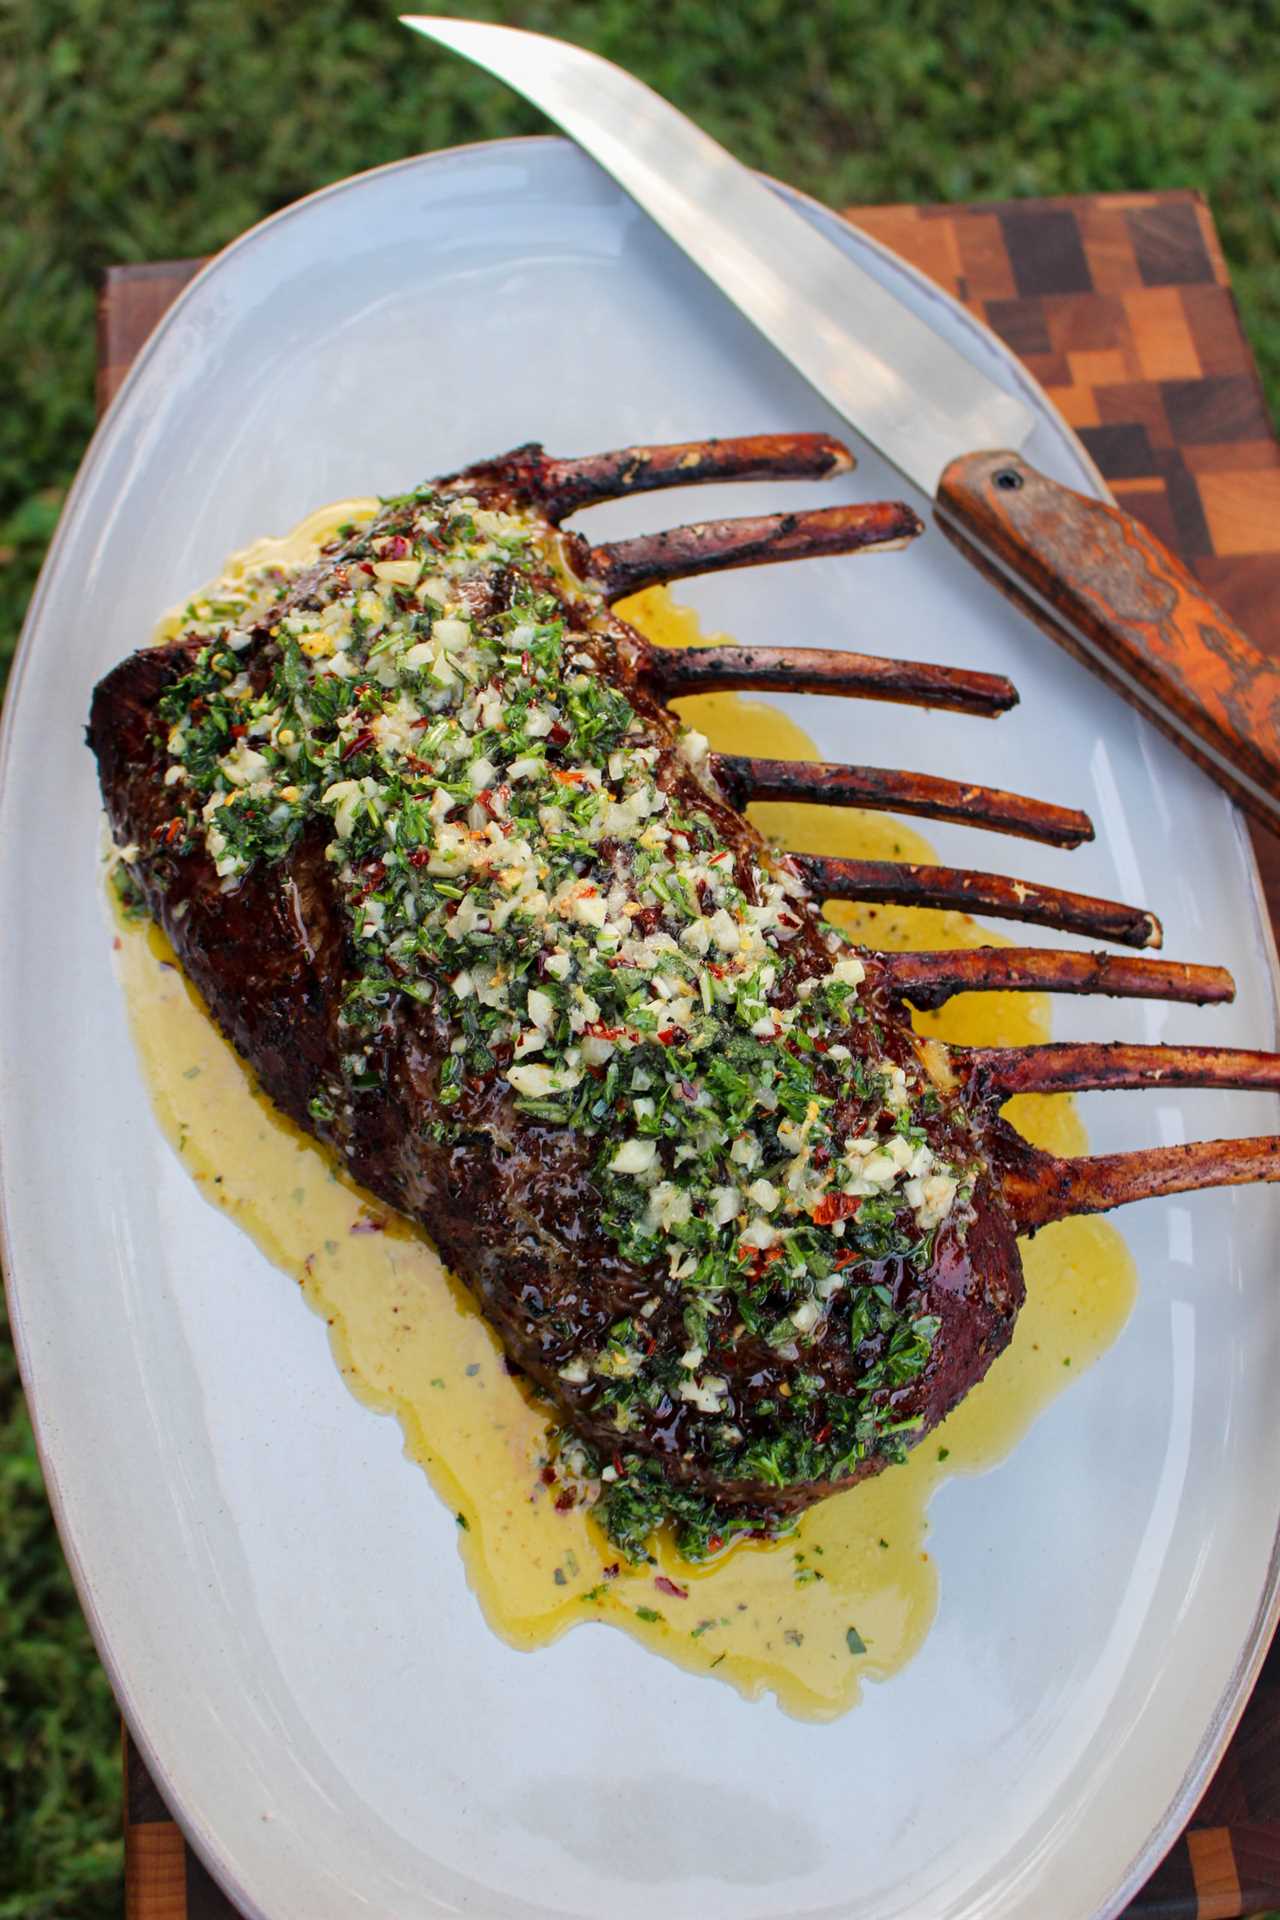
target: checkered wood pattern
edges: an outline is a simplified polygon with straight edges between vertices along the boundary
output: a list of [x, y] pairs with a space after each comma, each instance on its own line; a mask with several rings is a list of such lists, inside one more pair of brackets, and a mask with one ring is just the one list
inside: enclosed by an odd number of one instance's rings
[[979, 314], [1022, 359], [1087, 447], [1120, 502], [1179, 554], [1258, 645], [1280, 656], [1280, 456], [1254, 362], [1242, 333], [1226, 267], [1207, 205], [1189, 192], [1022, 202], [978, 208], [850, 208], [849, 218], [912, 262]]
[[[1257, 645], [1280, 656], [1280, 457], [1209, 210], [1193, 191], [933, 208], [848, 208], [848, 218], [913, 263], [982, 317], [1019, 354], [1084, 442], [1121, 503], [1183, 557]], [[1188, 1830], [1128, 1910], [1129, 1920], [1229, 1920], [1280, 1904], [1280, 1655], [1273, 1652], [1239, 1729]], [[187, 1847], [125, 1733], [126, 1920], [240, 1920]], [[107, 405], [153, 326], [201, 264], [185, 261], [109, 270], [99, 308], [99, 400]], [[1280, 929], [1280, 842], [1258, 829], [1255, 838], [1275, 925]]]

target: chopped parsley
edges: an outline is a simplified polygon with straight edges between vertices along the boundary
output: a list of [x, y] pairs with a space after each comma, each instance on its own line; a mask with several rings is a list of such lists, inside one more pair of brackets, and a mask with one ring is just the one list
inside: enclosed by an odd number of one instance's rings
[[[653, 1299], [560, 1368], [562, 1381], [617, 1433], [617, 1454], [586, 1464], [600, 1475], [600, 1515], [613, 1542], [635, 1559], [664, 1522], [685, 1554], [702, 1558], [761, 1525], [759, 1513], [726, 1511], [671, 1479], [627, 1438], [676, 1415], [717, 1482], [772, 1489], [847, 1476], [869, 1459], [900, 1460], [918, 1426], [895, 1402], [926, 1369], [941, 1324], [920, 1299], [940, 1223], [967, 1214], [974, 1168], [932, 1143], [923, 1123], [942, 1109], [918, 1057], [890, 1058], [863, 989], [864, 961], [818, 914], [784, 858], [728, 844], [701, 735], [668, 736], [614, 683], [604, 603], [566, 574], [557, 539], [531, 512], [490, 510], [468, 495], [425, 486], [388, 502], [374, 522], [353, 526], [296, 580], [275, 569], [221, 586], [187, 609], [191, 664], [159, 701], [172, 815], [156, 832], [166, 856], [203, 848], [226, 890], [285, 859], [305, 832], [321, 834], [346, 919], [350, 982], [341, 1015], [342, 1069], [314, 1085], [307, 1110], [318, 1131], [341, 1146], [359, 1102], [383, 1089], [381, 1041], [405, 1011], [421, 1005], [447, 1037], [435, 1048], [423, 1135], [440, 1144], [466, 1143], [470, 1101], [497, 1081], [529, 1122], [574, 1130], [588, 1142], [601, 1227], [624, 1260], [653, 1274]], [[745, 1340], [778, 1375], [752, 1402], [735, 1391], [733, 1357]], [[841, 1392], [804, 1361], [835, 1333], [851, 1363]], [[659, 1341], [646, 1317], [675, 1304]]]

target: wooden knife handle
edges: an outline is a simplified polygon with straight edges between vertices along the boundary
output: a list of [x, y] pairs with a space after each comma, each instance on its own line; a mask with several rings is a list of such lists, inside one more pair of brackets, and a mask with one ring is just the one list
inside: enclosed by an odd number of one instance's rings
[[949, 539], [1051, 636], [1131, 701], [1254, 816], [1280, 832], [1280, 669], [1255, 647], [1167, 548], [1132, 516], [1053, 481], [1010, 451], [965, 454], [945, 468], [937, 493], [937, 519]]

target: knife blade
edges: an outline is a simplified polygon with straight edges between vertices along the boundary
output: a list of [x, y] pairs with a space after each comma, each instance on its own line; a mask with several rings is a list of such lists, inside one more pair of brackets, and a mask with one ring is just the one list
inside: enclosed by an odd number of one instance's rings
[[1031, 409], [992, 381], [792, 209], [767, 184], [646, 85], [599, 56], [533, 32], [436, 17], [402, 16], [404, 24], [478, 63], [531, 100], [603, 166], [830, 404], [930, 498], [956, 449], [1023, 446], [1036, 424]]
[[1020, 455], [1036, 421], [1030, 409], [982, 372], [755, 175], [653, 90], [598, 55], [545, 35], [468, 20], [406, 14], [402, 23], [486, 69], [536, 105], [598, 162], [831, 405], [934, 502], [936, 522], [957, 548], [1035, 623], [1153, 721], [1249, 812], [1280, 830], [1280, 671], [1242, 633], [1175, 556], [1133, 517], [1048, 479]]

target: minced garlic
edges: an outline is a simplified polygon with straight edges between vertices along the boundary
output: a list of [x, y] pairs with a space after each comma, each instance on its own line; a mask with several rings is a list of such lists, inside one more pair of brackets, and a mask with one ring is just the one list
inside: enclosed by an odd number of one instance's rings
[[[852, 1341], [889, 1341], [904, 1379], [926, 1362], [933, 1321], [867, 1292], [880, 1262], [913, 1260], [947, 1220], [963, 1221], [975, 1174], [940, 1151], [923, 1121], [940, 1097], [919, 1056], [883, 1057], [870, 1019], [866, 961], [827, 929], [815, 944], [816, 911], [785, 858], [727, 847], [701, 796], [717, 792], [706, 738], [656, 733], [610, 676], [599, 605], [587, 588], [550, 593], [538, 574], [551, 533], [529, 513], [496, 511], [463, 494], [419, 489], [327, 554], [295, 599], [279, 570], [194, 614], [189, 629], [207, 641], [193, 671], [164, 697], [169, 787], [177, 813], [164, 844], [202, 845], [228, 888], [259, 862], [284, 858], [307, 823], [321, 823], [358, 963], [344, 1017], [347, 1086], [316, 1093], [317, 1121], [371, 1086], [370, 1037], [410, 999], [428, 1000], [450, 1029], [432, 1111], [441, 1130], [469, 1087], [500, 1081], [529, 1120], [575, 1128], [595, 1140], [602, 1230], [683, 1302], [683, 1346], [663, 1355], [621, 1322], [601, 1354], [572, 1357], [558, 1372], [566, 1384], [608, 1394], [620, 1433], [634, 1423], [639, 1396], [663, 1392], [743, 1454], [743, 1472], [764, 1472], [716, 1358], [751, 1327], [784, 1356], [824, 1339], [842, 1314]], [[828, 1467], [873, 1443], [879, 1404], [868, 1397]]]

